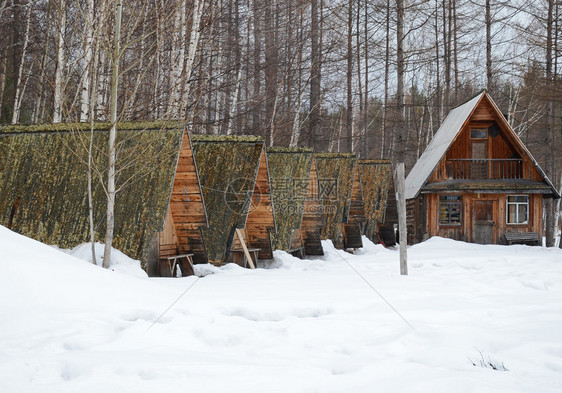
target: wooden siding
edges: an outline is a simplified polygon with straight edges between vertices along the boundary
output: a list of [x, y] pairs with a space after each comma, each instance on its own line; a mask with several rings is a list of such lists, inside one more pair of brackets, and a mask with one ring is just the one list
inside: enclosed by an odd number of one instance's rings
[[[474, 209], [476, 203], [488, 201], [492, 203], [493, 207], [493, 243], [502, 243], [505, 232], [537, 232], [542, 238], [542, 227], [541, 223], [542, 211], [542, 195], [536, 194], [526, 194], [522, 193], [516, 195], [527, 195], [529, 199], [528, 214], [528, 224], [508, 224], [506, 208], [507, 206], [507, 196], [512, 194], [482, 193], [450, 193], [449, 195], [462, 195], [462, 217], [460, 225], [443, 225], [439, 224], [439, 196], [444, 194], [427, 194], [422, 197], [427, 198], [427, 219], [425, 231], [430, 236], [438, 236], [470, 242], [474, 242]], [[424, 234], [420, 234], [416, 233], [416, 240], [419, 241]]]
[[360, 176], [359, 169], [357, 161], [354, 170], [354, 174], [352, 186], [351, 201], [348, 220], [348, 224], [354, 224], [358, 223], [363, 225], [366, 219], [365, 216], [365, 209], [363, 195], [363, 189]]
[[304, 206], [304, 210], [302, 218], [301, 229], [304, 245], [305, 254], [310, 255], [323, 255], [323, 251], [321, 243], [321, 230], [325, 223], [323, 204], [320, 196], [318, 176], [315, 159], [313, 156], [312, 160], [306, 196]]
[[274, 206], [272, 201], [265, 149], [263, 149], [261, 156], [256, 180], [252, 197], [252, 201], [246, 222], [246, 230], [248, 235], [249, 247], [260, 249], [258, 255], [260, 259], [269, 259], [273, 258], [270, 232], [275, 232]]
[[[176, 172], [166, 221], [167, 225], [164, 232], [160, 237], [160, 255], [169, 248], [170, 242], [174, 239], [179, 254], [192, 253], [194, 263], [206, 263], [207, 259], [200, 228], [207, 226], [207, 217], [192, 150], [191, 143], [187, 130], [185, 130]], [[170, 235], [169, 222], [173, 224], [173, 239]]]
[[476, 128], [485, 128], [489, 130], [487, 138], [478, 140], [486, 143], [487, 155], [488, 159], [499, 159], [522, 158], [522, 178], [537, 181], [542, 181], [542, 177], [527, 154], [520, 148], [515, 147], [518, 145], [508, 129], [507, 123], [493, 109], [489, 99], [485, 97], [477, 107], [471, 117], [462, 128], [447, 152], [428, 181], [432, 182], [446, 180], [451, 175], [447, 173], [447, 161], [457, 159], [471, 159], [471, 141], [477, 141], [470, 138], [470, 130]]
[[355, 165], [352, 185], [351, 200], [349, 212], [348, 222], [344, 224], [343, 228], [344, 234], [344, 248], [359, 248], [363, 246], [361, 236], [366, 222], [364, 201], [363, 196], [363, 189], [360, 176], [358, 163], [356, 161]]

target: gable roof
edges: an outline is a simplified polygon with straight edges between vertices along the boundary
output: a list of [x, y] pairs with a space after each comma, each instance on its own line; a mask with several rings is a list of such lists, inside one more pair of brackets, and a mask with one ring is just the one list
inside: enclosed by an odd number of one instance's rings
[[488, 99], [493, 109], [498, 115], [499, 120], [500, 120], [516, 142], [518, 148], [522, 149], [529, 158], [552, 191], [552, 195], [556, 198], [560, 196], [542, 169], [526, 147], [519, 138], [506, 121], [495, 103], [485, 89], [466, 102], [451, 110], [445, 119], [422, 155], [418, 160], [408, 175], [405, 182], [405, 199], [411, 199], [416, 198], [420, 192], [422, 188], [427, 182], [439, 163], [451, 146], [460, 132], [484, 97]]
[[277, 221], [277, 231], [271, 233], [272, 240], [275, 249], [279, 249], [287, 251], [290, 249], [292, 231], [301, 227], [312, 162], [313, 150], [301, 148], [267, 148], [267, 155], [271, 186], [271, 192], [273, 199]]

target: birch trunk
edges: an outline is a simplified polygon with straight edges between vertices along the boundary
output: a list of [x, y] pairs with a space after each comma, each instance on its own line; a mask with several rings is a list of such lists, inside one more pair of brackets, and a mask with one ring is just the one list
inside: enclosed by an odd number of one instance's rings
[[87, 4], [85, 26], [86, 33], [85, 31], [86, 40], [84, 46], [84, 70], [81, 82], [81, 99], [80, 122], [86, 122], [90, 114], [90, 104], [91, 76], [93, 68], [92, 57], [93, 59], [94, 17], [94, 0], [87, 0]]
[[49, 10], [47, 10], [47, 22], [44, 45], [44, 50], [42, 58], [41, 63], [40, 75], [38, 85], [38, 95], [36, 99], [35, 107], [33, 111], [32, 123], [37, 123], [43, 120], [43, 116], [45, 99], [45, 88], [44, 90], [46, 70], [50, 45], [50, 24], [51, 20], [48, 16], [49, 14]]
[[31, 16], [31, 5], [26, 6], [26, 25], [24, 39], [21, 56], [17, 78], [16, 83], [16, 90], [15, 94], [13, 114], [11, 123], [14, 124], [18, 123], [19, 121], [21, 109], [21, 104], [23, 96], [27, 82], [27, 76], [24, 82], [23, 71], [25, 63], [25, 58], [27, 54], [27, 49], [29, 41], [29, 35]]
[[185, 60], [185, 42], [187, 34], [186, 15], [186, 0], [182, 0], [180, 5], [176, 12], [174, 20], [174, 25], [172, 47], [172, 53], [170, 79], [170, 95], [168, 105], [167, 114], [169, 118], [175, 119], [179, 118], [181, 97], [182, 91], [181, 78]]
[[385, 65], [384, 88], [384, 106], [382, 114], [381, 137], [381, 152], [380, 157], [381, 159], [385, 157], [385, 142], [386, 124], [389, 89], [388, 90], [389, 82], [390, 58], [390, 0], [387, 0], [386, 9], [385, 27], [386, 27], [385, 55]]
[[53, 112], [52, 123], [60, 123], [62, 118], [63, 77], [65, 58], [64, 46], [66, 23], [66, 0], [60, 0], [59, 4], [60, 22], [58, 27], [57, 52], [57, 58], [55, 78]]
[[114, 49], [112, 59], [111, 93], [110, 98], [110, 118], [111, 126], [109, 134], [108, 149], [108, 166], [107, 189], [107, 204], [106, 231], [104, 252], [103, 265], [104, 268], [109, 268], [111, 260], [111, 255], [114, 227], [114, 215], [116, 188], [115, 185], [116, 148], [117, 118], [117, 99], [119, 76], [119, 63], [121, 55], [120, 50], [121, 17], [122, 15], [122, 0], [117, 0], [115, 7], [115, 24]]
[[347, 70], [346, 74], [347, 94], [346, 117], [346, 152], [353, 152], [353, 119], [352, 96], [352, 72], [353, 62], [352, 39], [353, 13], [353, 0], [348, 0], [347, 47]]
[[323, 0], [311, 0], [311, 42], [310, 97], [310, 113], [309, 118], [310, 146], [314, 147], [316, 142], [319, 138], [320, 122], [321, 78], [321, 63], [320, 32], [319, 3]]
[[179, 109], [180, 118], [186, 119], [187, 115], [187, 108], [190, 92], [190, 88], [191, 86], [190, 81], [194, 65], [196, 52], [198, 47], [201, 33], [200, 31], [200, 27], [204, 6], [204, 0], [194, 0], [193, 4], [192, 25], [190, 34], [190, 38], [188, 43], [187, 58], [185, 66], [184, 78], [185, 84], [184, 82], [183, 94], [181, 100], [181, 105]]

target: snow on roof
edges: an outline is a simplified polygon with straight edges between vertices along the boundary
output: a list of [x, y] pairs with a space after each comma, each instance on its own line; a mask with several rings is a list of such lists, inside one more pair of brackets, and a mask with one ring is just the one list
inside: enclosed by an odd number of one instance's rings
[[483, 90], [481, 93], [465, 103], [451, 110], [428, 146], [408, 175], [405, 181], [405, 198], [410, 199], [415, 198], [442, 158], [468, 118], [485, 93]]

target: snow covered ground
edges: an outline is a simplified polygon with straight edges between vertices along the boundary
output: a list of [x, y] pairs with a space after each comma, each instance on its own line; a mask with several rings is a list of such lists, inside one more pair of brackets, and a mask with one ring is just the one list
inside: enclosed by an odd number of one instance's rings
[[[279, 251], [270, 266], [252, 271], [229, 265], [222, 268], [198, 266], [202, 278], [148, 278], [142, 274], [130, 274], [136, 268], [105, 270], [0, 227], [0, 392], [304, 392], [542, 392], [562, 392], [562, 250], [522, 246], [481, 246], [437, 238], [409, 248], [410, 276], [399, 276], [398, 252], [370, 244], [352, 256], [325, 245], [326, 255], [321, 259], [301, 261]], [[506, 372], [480, 366], [490, 363]]]

